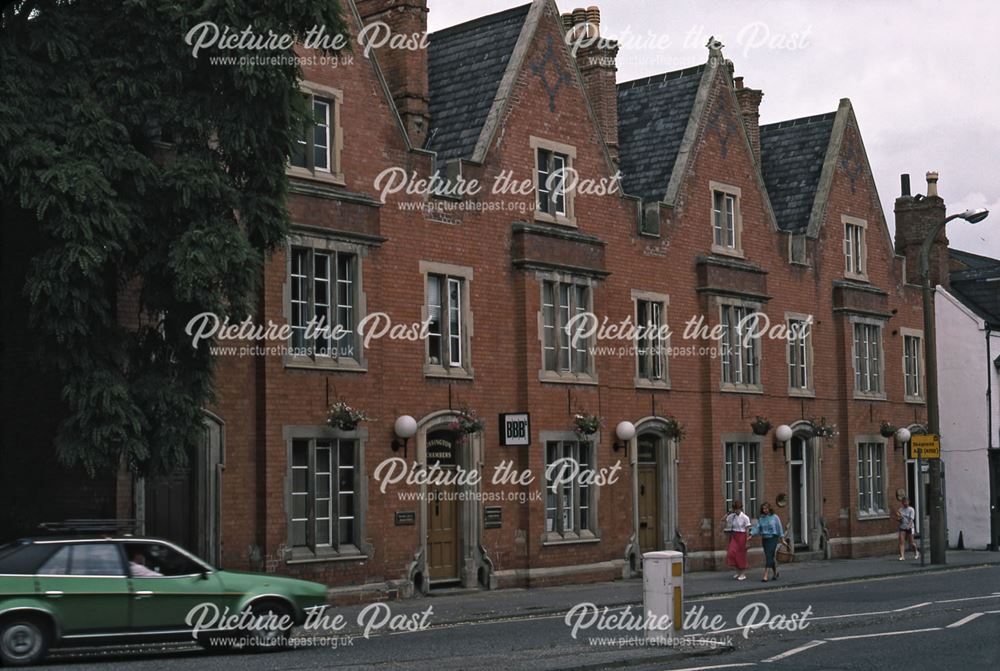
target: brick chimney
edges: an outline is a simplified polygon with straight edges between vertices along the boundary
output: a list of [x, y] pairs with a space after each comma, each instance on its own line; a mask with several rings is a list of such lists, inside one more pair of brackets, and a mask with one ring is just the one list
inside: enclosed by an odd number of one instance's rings
[[[399, 49], [386, 45], [374, 51], [404, 124], [412, 145], [419, 148], [424, 147], [430, 119], [429, 110], [428, 57], [427, 49]], [[389, 26], [393, 35], [425, 35], [427, 31], [427, 0], [354, 0], [365, 25], [380, 21]]]
[[[895, 201], [895, 252], [906, 257], [907, 281], [914, 284], [921, 284], [919, 258], [921, 246], [934, 227], [946, 217], [946, 205], [937, 192], [938, 172], [927, 172], [927, 195], [910, 196], [910, 180], [907, 174], [901, 175], [901, 194]], [[929, 258], [929, 268], [932, 285], [948, 286], [949, 278], [948, 242], [943, 230], [932, 246]]]
[[759, 108], [763, 95], [762, 91], [745, 87], [742, 76], [734, 78], [734, 86], [744, 125], [756, 160], [759, 165], [761, 157], [759, 121]]
[[616, 78], [617, 68], [616, 59], [619, 49], [618, 43], [600, 36], [601, 13], [598, 7], [592, 6], [585, 9], [580, 8], [562, 15], [563, 26], [567, 34], [570, 48], [575, 49], [578, 66], [583, 77], [588, 96], [596, 114], [610, 153], [616, 165], [619, 160], [618, 116]]

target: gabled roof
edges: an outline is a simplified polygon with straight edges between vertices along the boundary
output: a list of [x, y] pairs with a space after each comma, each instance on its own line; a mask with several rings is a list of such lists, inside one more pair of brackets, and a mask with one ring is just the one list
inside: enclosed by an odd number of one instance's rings
[[950, 291], [966, 306], [993, 328], [1000, 328], [1000, 260], [994, 259], [956, 250], [949, 250], [949, 255], [954, 264], [967, 267], [967, 269], [950, 272]]
[[527, 4], [429, 34], [428, 65], [430, 122], [428, 148], [437, 152], [440, 160], [471, 157], [490, 111], [523, 27], [531, 5]]
[[698, 66], [624, 83], [618, 84], [619, 141], [622, 181], [625, 192], [653, 202], [663, 200], [690, 118], [706, 65]]
[[786, 231], [800, 231], [808, 227], [828, 150], [837, 112], [823, 114], [760, 126], [761, 166], [766, 187], [779, 228]]

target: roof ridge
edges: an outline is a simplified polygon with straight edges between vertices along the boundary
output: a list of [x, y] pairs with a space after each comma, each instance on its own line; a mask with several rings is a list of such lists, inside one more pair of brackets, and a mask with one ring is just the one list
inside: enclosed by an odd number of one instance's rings
[[954, 248], [949, 248], [949, 253], [956, 253], [965, 255], [975, 257], [984, 261], [988, 261], [996, 264], [1000, 264], [1000, 259], [971, 252]]
[[699, 65], [637, 79], [619, 83], [617, 85], [617, 90], [624, 90], [636, 88], [652, 84], [661, 83], [694, 74], [701, 74], [706, 66], [704, 63]]
[[523, 12], [527, 12], [530, 8], [532, 3], [528, 3], [483, 16], [461, 23], [446, 27], [428, 34], [428, 39], [447, 37], [454, 33], [458, 33], [477, 28], [485, 24], [505, 19]]
[[836, 117], [837, 110], [824, 113], [766, 124], [761, 124], [760, 129], [762, 130], [766, 128], [774, 129], [791, 127], [832, 120]]

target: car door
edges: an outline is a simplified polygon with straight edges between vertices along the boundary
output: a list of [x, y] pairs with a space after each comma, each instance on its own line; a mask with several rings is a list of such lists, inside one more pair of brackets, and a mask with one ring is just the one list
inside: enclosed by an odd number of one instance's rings
[[122, 554], [116, 543], [108, 541], [96, 542], [66, 543], [39, 567], [36, 581], [38, 593], [50, 604], [65, 638], [121, 632], [128, 627], [130, 594]]
[[186, 623], [189, 613], [195, 612], [195, 618], [199, 618], [202, 611], [212, 614], [217, 606], [220, 613], [225, 608], [222, 582], [214, 571], [168, 544], [154, 541], [136, 541], [123, 544], [128, 561], [132, 599], [131, 624], [136, 630], [169, 631], [191, 628]]

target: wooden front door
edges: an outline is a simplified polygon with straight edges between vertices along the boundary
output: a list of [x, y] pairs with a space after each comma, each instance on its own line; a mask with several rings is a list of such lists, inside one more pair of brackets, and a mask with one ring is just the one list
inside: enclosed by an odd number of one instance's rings
[[638, 532], [640, 548], [643, 552], [661, 550], [660, 523], [660, 490], [656, 447], [658, 441], [641, 436], [638, 442], [638, 518], [639, 528]]
[[458, 525], [459, 521], [458, 503], [455, 499], [456, 488], [452, 486], [437, 485], [428, 489], [428, 531], [427, 544], [429, 577], [431, 581], [453, 580], [458, 579]]

